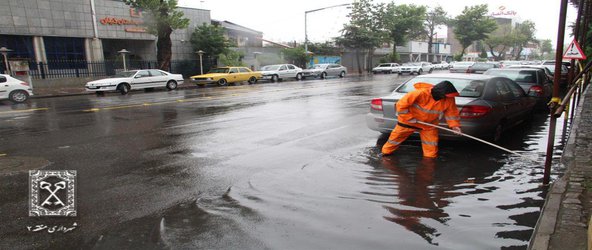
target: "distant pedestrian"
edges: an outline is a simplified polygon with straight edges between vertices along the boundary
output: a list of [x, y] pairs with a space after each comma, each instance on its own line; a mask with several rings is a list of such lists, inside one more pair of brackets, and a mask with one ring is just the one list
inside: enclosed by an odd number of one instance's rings
[[433, 158], [437, 157], [438, 147], [438, 132], [436, 128], [430, 126], [416, 123], [420, 121], [437, 125], [443, 116], [447, 122], [449, 127], [458, 133], [461, 134], [459, 112], [456, 106], [454, 97], [460, 95], [450, 81], [443, 81], [435, 85], [427, 83], [417, 83], [414, 85], [415, 89], [404, 96], [396, 103], [396, 110], [398, 115], [396, 127], [392, 131], [388, 140], [382, 148], [382, 155], [390, 155], [414, 132], [419, 131], [422, 147], [424, 157]]

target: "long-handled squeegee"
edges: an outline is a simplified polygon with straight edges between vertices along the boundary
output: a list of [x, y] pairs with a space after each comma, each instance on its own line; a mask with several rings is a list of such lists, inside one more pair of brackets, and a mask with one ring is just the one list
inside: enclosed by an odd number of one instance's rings
[[508, 149], [500, 146], [481, 139], [467, 134], [462, 133], [458, 133], [455, 131], [451, 129], [437, 125], [420, 121], [417, 121], [417, 123], [425, 125], [430, 126], [443, 130], [451, 132], [480, 142], [497, 148], [502, 150], [532, 161], [538, 162], [538, 160], [536, 160]]

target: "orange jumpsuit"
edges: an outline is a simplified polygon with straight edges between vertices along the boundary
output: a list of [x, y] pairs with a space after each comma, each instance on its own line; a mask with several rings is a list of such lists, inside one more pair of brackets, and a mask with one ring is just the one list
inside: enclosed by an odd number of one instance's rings
[[391, 133], [388, 140], [382, 148], [383, 155], [387, 155], [391, 154], [398, 149], [399, 145], [407, 139], [412, 134], [416, 131], [419, 131], [423, 152], [423, 156], [431, 158], [437, 157], [438, 147], [438, 132], [436, 128], [413, 122], [416, 120], [437, 125], [442, 117], [446, 119], [448, 126], [452, 128], [456, 127], [460, 127], [460, 119], [459, 112], [456, 106], [454, 97], [446, 97], [437, 101], [432, 96], [431, 92], [433, 85], [426, 83], [415, 83], [415, 90], [408, 93], [396, 103], [396, 110], [398, 114], [398, 123]]

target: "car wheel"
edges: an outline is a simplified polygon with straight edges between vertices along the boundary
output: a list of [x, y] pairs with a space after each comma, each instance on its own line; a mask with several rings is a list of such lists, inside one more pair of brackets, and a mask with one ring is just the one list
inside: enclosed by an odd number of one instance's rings
[[29, 95], [26, 91], [22, 90], [14, 90], [16, 91], [12, 91], [9, 95], [9, 100], [13, 102], [14, 103], [21, 103], [25, 102], [28, 99]]
[[255, 84], [257, 81], [256, 77], [253, 76], [249, 78], [248, 83], [251, 84]]
[[399, 72], [398, 75], [402, 75], [403, 74]]
[[431, 69], [430, 68], [429, 73], [432, 73], [433, 71], [433, 69]]
[[345, 71], [342, 71], [339, 76], [341, 78], [345, 77], [346, 74]]
[[173, 90], [177, 88], [178, 86], [176, 81], [171, 80], [167, 82], [166, 87], [169, 90]]
[[296, 80], [300, 80], [304, 79], [301, 73], [298, 73], [296, 76]]
[[423, 71], [421, 68], [417, 73], [417, 75], [421, 75], [423, 72]]
[[125, 95], [129, 93], [130, 89], [130, 86], [128, 84], [124, 83], [118, 85], [117, 89], [120, 93], [121, 95]]
[[271, 82], [277, 82], [279, 78], [277, 75], [272, 75], [271, 80]]
[[326, 79], [327, 75], [327, 73], [326, 72], [322, 72], [320, 76], [322, 80], [323, 79]]
[[219, 86], [226, 86], [228, 83], [226, 79], [223, 78], [219, 80], [218, 83]]

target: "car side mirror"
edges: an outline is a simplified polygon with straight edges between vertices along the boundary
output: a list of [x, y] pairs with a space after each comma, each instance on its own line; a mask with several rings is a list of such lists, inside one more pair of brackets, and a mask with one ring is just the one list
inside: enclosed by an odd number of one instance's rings
[[2, 83], [7, 82], [7, 78], [5, 77], [0, 77], [0, 83]]

